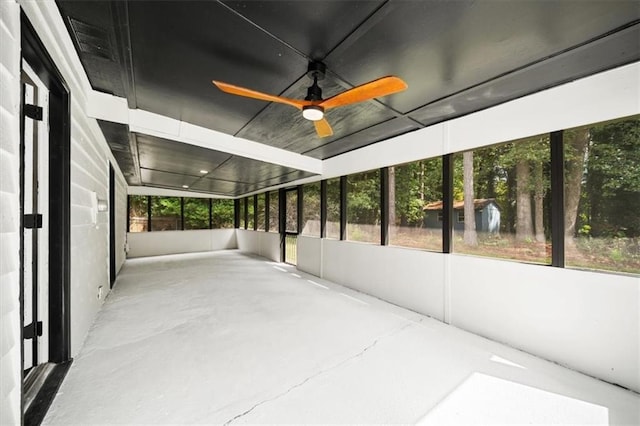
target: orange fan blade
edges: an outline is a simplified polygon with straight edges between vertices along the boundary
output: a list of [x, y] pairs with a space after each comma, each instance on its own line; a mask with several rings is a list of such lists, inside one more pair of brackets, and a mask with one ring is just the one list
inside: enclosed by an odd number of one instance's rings
[[291, 99], [273, 95], [271, 95], [245, 88], [213, 80], [212, 83], [222, 91], [231, 94], [261, 100], [286, 104], [294, 107], [300, 109], [304, 106], [312, 104], [310, 101]]
[[394, 76], [387, 76], [356, 87], [343, 92], [323, 101], [319, 105], [327, 109], [343, 106], [368, 100], [379, 97], [385, 96], [405, 90], [409, 86], [401, 79]]
[[333, 135], [333, 131], [330, 125], [326, 119], [322, 118], [321, 120], [314, 121], [315, 128], [317, 133], [319, 137], [326, 137], [331, 136]]

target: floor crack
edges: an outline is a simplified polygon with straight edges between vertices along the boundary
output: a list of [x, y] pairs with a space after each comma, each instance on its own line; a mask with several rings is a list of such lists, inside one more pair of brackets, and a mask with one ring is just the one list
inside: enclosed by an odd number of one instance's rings
[[405, 329], [413, 325], [413, 323], [409, 323], [395, 329], [388, 333], [375, 338], [373, 342], [368, 345], [356, 354], [314, 374], [306, 378], [300, 382], [292, 386], [285, 391], [271, 398], [258, 402], [248, 409], [225, 422], [224, 425], [227, 425], [248, 414], [261, 405], [274, 401], [288, 394], [295, 389], [300, 387], [317, 377], [341, 366], [355, 359], [363, 356], [368, 351], [377, 345], [379, 341], [399, 333]]

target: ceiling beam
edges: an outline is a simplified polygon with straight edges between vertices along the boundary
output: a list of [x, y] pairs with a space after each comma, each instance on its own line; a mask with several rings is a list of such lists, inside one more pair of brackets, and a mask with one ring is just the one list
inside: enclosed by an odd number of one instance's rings
[[185, 143], [244, 157], [293, 168], [317, 174], [322, 174], [322, 161], [317, 159], [282, 149], [236, 137], [213, 130], [150, 112], [138, 109], [129, 109], [127, 99], [118, 97], [93, 90], [88, 95], [86, 111], [87, 115], [92, 118], [129, 125], [129, 131]]

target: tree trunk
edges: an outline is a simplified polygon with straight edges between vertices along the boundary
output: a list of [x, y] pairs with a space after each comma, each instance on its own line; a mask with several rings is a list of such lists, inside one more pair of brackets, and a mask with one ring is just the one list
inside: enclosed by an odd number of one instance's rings
[[396, 234], [396, 209], [395, 192], [396, 188], [395, 181], [395, 167], [388, 167], [388, 180], [389, 186], [388, 190], [389, 198], [389, 203], [388, 207], [389, 215], [389, 236], [391, 240]]
[[420, 172], [419, 176], [420, 182], [420, 193], [419, 195], [420, 199], [423, 203], [424, 205], [425, 197], [425, 166], [424, 161], [420, 161]]
[[537, 242], [545, 242], [543, 202], [544, 198], [544, 184], [543, 165], [541, 161], [537, 161], [534, 166], [534, 180], [535, 184], [534, 193], [534, 214], [535, 238]]
[[478, 246], [475, 218], [475, 213], [474, 198], [475, 200], [473, 174], [474, 176], [473, 151], [467, 151], [463, 153], [463, 181], [464, 203], [464, 243], [471, 246]]
[[575, 131], [574, 135], [565, 134], [565, 190], [564, 194], [565, 202], [565, 244], [572, 244], [576, 231], [576, 224], [581, 193], [581, 188], [584, 166], [587, 156], [587, 148], [590, 137], [589, 127]]
[[516, 163], [516, 241], [525, 241], [533, 239], [532, 213], [531, 204], [531, 196], [529, 188], [530, 178], [530, 170], [528, 161], [521, 159]]

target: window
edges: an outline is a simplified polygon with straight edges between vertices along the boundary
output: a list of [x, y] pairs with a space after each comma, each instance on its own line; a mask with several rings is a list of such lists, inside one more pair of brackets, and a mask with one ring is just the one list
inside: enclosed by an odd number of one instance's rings
[[550, 153], [549, 134], [533, 137], [461, 153], [454, 156], [454, 201], [453, 208], [457, 218], [453, 225], [455, 252], [517, 260], [534, 263], [551, 264], [551, 252], [549, 218], [550, 204]]
[[129, 195], [129, 232], [144, 232], [148, 231], [148, 196], [136, 195]]
[[151, 196], [151, 231], [182, 230], [181, 197], [169, 197]]
[[254, 196], [250, 196], [246, 198], [247, 212], [247, 216], [246, 229], [253, 230], [254, 230]]
[[640, 270], [640, 115], [628, 118], [563, 131], [565, 170], [564, 207], [565, 215], [565, 263], [569, 267], [603, 270], [639, 274]]
[[440, 251], [442, 250], [442, 162], [441, 158], [435, 158], [410, 163], [389, 168], [389, 244], [391, 245]]
[[380, 186], [380, 174], [379, 170], [366, 172], [347, 176], [347, 240], [380, 244], [381, 239]]
[[195, 229], [209, 229], [209, 214], [210, 200], [206, 198], [184, 198], [184, 230]]
[[327, 180], [327, 213], [326, 234], [326, 238], [335, 239], [340, 239], [340, 178], [335, 178]]
[[286, 226], [285, 230], [287, 232], [298, 233], [298, 206], [297, 204], [298, 194], [296, 189], [295, 189], [285, 191], [286, 199], [286, 220], [285, 222]]
[[278, 191], [272, 191], [267, 193], [267, 197], [269, 197], [269, 210], [268, 214], [269, 226], [269, 232], [279, 232], [279, 196]]
[[245, 200], [246, 199], [242, 198], [237, 201], [239, 201], [238, 205], [239, 209], [239, 228], [241, 229], [245, 229], [246, 227], [245, 203]]
[[301, 228], [302, 228], [302, 235], [320, 237], [320, 182], [308, 184], [303, 186], [303, 214], [302, 216], [303, 220]]
[[257, 203], [256, 207], [257, 213], [257, 230], [264, 231], [265, 229], [265, 194], [264, 193], [257, 195]]
[[212, 202], [212, 228], [216, 229], [219, 228], [234, 228], [234, 200], [228, 199], [213, 199]]

